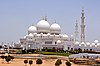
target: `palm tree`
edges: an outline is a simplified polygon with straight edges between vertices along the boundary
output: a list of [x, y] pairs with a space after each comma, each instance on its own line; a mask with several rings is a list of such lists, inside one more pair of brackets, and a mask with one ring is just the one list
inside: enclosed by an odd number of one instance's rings
[[34, 61], [30, 60], [29, 61], [30, 66], [32, 66], [30, 65], [34, 63], [32, 62]]
[[36, 62], [36, 64], [40, 65], [41, 63], [42, 65], [42, 60], [41, 59], [37, 59]]
[[3, 60], [2, 64], [3, 62], [4, 64], [4, 60], [5, 56], [3, 55], [1, 57]]
[[28, 60], [24, 60], [25, 66], [27, 66]]

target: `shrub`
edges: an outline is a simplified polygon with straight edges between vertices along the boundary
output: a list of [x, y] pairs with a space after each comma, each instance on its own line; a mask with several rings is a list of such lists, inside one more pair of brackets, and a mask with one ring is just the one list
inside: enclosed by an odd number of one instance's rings
[[3, 57], [6, 59], [8, 56]]
[[41, 59], [37, 59], [36, 62], [36, 64], [42, 64], [42, 60]]
[[60, 66], [62, 64], [61, 59], [58, 59], [55, 64], [56, 66]]
[[22, 54], [28, 53], [25, 51], [27, 50], [22, 50], [22, 52], [21, 50]]
[[0, 57], [3, 59], [6, 57], [3, 55]]
[[55, 66], [59, 66], [60, 65], [58, 61], [56, 61]]
[[14, 56], [11, 56], [12, 61], [14, 58]]
[[11, 57], [7, 56], [6, 61], [6, 62], [10, 63], [8, 62], [11, 61]]
[[28, 62], [28, 60], [24, 60], [24, 63], [27, 64]]
[[32, 66], [30, 65], [34, 63], [32, 62], [34, 61], [30, 60], [29, 61], [30, 66]]
[[67, 65], [65, 66], [71, 66], [71, 64], [68, 60], [65, 64]]

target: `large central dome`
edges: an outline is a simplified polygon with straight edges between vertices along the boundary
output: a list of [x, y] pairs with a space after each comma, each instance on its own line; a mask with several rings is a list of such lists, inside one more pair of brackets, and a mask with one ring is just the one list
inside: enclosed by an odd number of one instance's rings
[[37, 31], [40, 32], [46, 32], [46, 33], [50, 32], [50, 26], [48, 22], [46, 22], [48, 21], [44, 19], [40, 21], [37, 23]]

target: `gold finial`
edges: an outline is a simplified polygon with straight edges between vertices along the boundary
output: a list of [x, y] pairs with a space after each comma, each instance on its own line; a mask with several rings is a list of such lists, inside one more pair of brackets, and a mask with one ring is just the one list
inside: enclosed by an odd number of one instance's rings
[[47, 16], [45, 16], [45, 21], [47, 21]]
[[47, 21], [47, 16], [45, 16], [44, 15], [43, 20]]
[[84, 12], [84, 7], [82, 7], [82, 12]]
[[55, 22], [56, 24], [56, 19]]
[[34, 26], [34, 24], [31, 25]]

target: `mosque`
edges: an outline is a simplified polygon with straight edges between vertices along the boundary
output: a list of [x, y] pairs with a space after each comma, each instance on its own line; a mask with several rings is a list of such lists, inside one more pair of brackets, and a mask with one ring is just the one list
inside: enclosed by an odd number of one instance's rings
[[76, 20], [75, 31], [75, 36], [71, 35], [71, 36], [66, 35], [68, 34], [62, 34], [60, 25], [56, 23], [56, 22], [50, 25], [46, 17], [45, 17], [36, 24], [38, 25], [32, 25], [28, 28], [28, 32], [27, 35], [26, 35], [22, 38], [20, 38], [20, 43], [22, 48], [27, 50], [30, 49], [37, 49], [41, 50], [45, 48], [49, 48], [51, 49], [53, 48], [63, 50], [67, 51], [65, 50], [76, 49], [80, 48], [83, 50], [81, 51], [87, 50], [100, 51], [99, 46], [100, 48], [100, 43], [98, 43], [98, 40], [95, 40], [94, 43], [90, 43], [85, 41], [85, 31], [84, 18], [85, 20], [84, 13], [84, 9], [82, 9], [81, 15], [82, 13], [81, 22], [81, 28], [80, 41], [78, 38], [78, 32], [79, 34], [78, 29], [78, 24]]
[[[20, 39], [20, 43], [22, 44], [24, 50], [25, 49], [38, 49], [49, 48], [53, 49], [52, 48], [58, 49], [62, 49], [67, 50], [66, 44], [67, 45], [71, 43], [74, 41], [70, 39], [72, 38], [69, 38], [67, 34], [61, 34], [61, 29], [60, 25], [56, 23], [56, 22], [51, 25], [49, 24], [46, 17], [44, 18], [38, 22], [36, 26], [33, 25], [28, 28], [28, 35], [27, 35], [23, 38]], [[70, 40], [70, 43], [69, 42]]]

